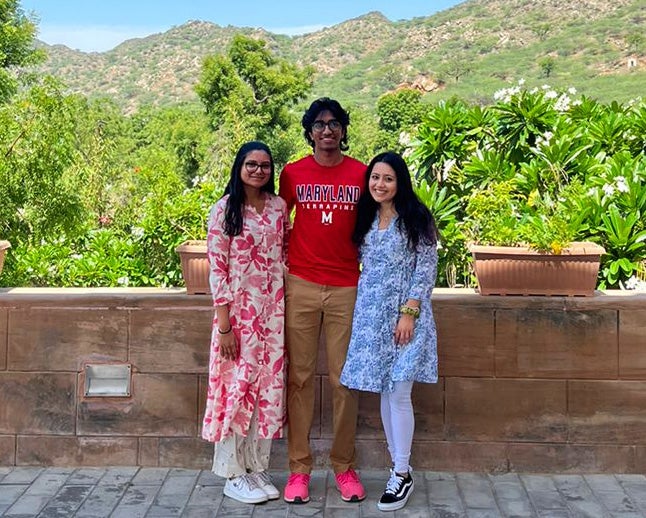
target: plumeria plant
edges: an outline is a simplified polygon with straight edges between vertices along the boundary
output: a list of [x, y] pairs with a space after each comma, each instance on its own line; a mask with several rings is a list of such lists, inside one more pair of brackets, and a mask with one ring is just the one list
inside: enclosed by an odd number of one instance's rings
[[469, 241], [481, 244], [524, 245], [544, 252], [558, 254], [573, 241], [594, 241], [605, 248], [599, 282], [599, 288], [632, 288], [641, 286], [637, 280], [646, 258], [646, 148], [642, 131], [646, 124], [646, 105], [641, 99], [625, 105], [615, 103], [604, 105], [569, 88], [563, 91], [544, 85], [528, 89], [522, 80], [515, 85], [497, 91], [490, 106], [469, 106], [459, 100], [441, 103], [431, 109], [411, 140], [410, 157], [417, 166], [420, 176], [447, 189], [447, 195], [455, 195], [461, 204], [455, 215], [459, 232], [451, 232], [450, 236], [462, 253], [453, 254], [450, 260], [458, 263], [458, 271], [468, 271], [464, 266], [470, 257], [462, 246]]
[[628, 150], [623, 150], [607, 161], [604, 168], [590, 178], [586, 201], [580, 205], [588, 209], [588, 233], [604, 247], [607, 253], [602, 264], [602, 278], [601, 287], [619, 287], [629, 289], [634, 289], [644, 285], [638, 281], [646, 270], [646, 171], [646, 160], [643, 154], [633, 157]]

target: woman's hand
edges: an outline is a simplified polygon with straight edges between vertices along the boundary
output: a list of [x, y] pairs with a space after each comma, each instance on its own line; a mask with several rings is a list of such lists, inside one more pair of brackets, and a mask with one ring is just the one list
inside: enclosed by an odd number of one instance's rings
[[227, 333], [219, 335], [219, 348], [220, 354], [224, 359], [229, 360], [236, 360], [239, 354], [238, 347], [233, 331], [232, 330]]
[[412, 338], [414, 332], [415, 318], [411, 315], [401, 314], [395, 330], [395, 342], [398, 346], [402, 347], [408, 344]]
[[225, 304], [216, 306], [216, 322], [218, 334], [218, 340], [219, 350], [221, 357], [227, 360], [237, 360], [239, 352], [230, 318], [228, 304]]

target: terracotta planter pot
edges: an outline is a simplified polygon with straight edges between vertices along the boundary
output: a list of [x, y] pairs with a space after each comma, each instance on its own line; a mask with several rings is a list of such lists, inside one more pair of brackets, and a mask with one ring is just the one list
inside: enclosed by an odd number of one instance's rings
[[588, 242], [576, 242], [563, 250], [560, 255], [542, 253], [523, 247], [506, 247], [471, 245], [469, 249], [474, 259], [474, 267], [480, 294], [485, 295], [537, 295], [560, 296], [592, 296], [595, 290], [600, 263], [600, 256], [605, 253], [604, 247]]
[[7, 249], [11, 247], [11, 244], [7, 241], [0, 241], [0, 274], [3, 268], [5, 254]]
[[182, 273], [186, 286], [187, 294], [210, 294], [209, 273], [209, 262], [207, 256], [207, 246], [205, 240], [193, 240], [184, 242], [176, 248], [176, 252], [180, 255]]

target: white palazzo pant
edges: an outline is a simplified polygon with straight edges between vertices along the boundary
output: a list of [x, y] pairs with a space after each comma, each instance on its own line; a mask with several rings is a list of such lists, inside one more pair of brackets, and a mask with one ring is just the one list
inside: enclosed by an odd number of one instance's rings
[[269, 466], [269, 459], [272, 440], [258, 437], [258, 407], [256, 406], [251, 418], [250, 427], [246, 436], [233, 434], [214, 444], [214, 451], [212, 471], [216, 475], [227, 478], [238, 477], [247, 473], [263, 471], [267, 470]]

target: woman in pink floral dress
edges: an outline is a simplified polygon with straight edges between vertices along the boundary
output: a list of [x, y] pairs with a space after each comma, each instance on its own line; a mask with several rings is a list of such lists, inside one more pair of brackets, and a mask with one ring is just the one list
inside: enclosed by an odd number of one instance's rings
[[224, 488], [224, 495], [246, 503], [259, 503], [280, 497], [267, 472], [272, 439], [282, 437], [284, 421], [285, 358], [284, 341], [284, 265], [288, 220], [285, 202], [274, 194], [274, 163], [269, 149], [263, 142], [248, 142], [239, 149], [233, 165], [230, 179], [223, 196], [211, 209], [208, 226], [207, 246], [210, 265], [210, 282], [215, 311], [210, 352], [208, 390], [202, 433], [203, 439], [215, 443], [213, 472], [227, 478]]

